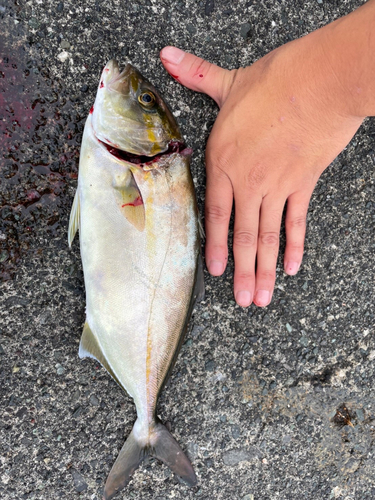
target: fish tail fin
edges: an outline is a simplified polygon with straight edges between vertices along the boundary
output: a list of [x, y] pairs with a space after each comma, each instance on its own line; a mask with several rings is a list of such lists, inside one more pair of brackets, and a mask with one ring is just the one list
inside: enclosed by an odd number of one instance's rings
[[125, 442], [110, 472], [105, 485], [103, 496], [103, 500], [109, 500], [113, 498], [119, 490], [125, 487], [130, 480], [132, 475], [145, 457], [144, 450], [142, 446], [136, 439], [134, 435], [134, 428]]
[[130, 480], [132, 475], [146, 456], [151, 455], [165, 463], [171, 470], [185, 481], [190, 486], [196, 485], [197, 481], [195, 473], [189, 460], [184, 453], [177, 442], [162, 423], [155, 423], [150, 431], [150, 438], [145, 445], [145, 439], [137, 439], [137, 433], [134, 428], [127, 439], [114, 464], [107, 479], [104, 490], [103, 500], [111, 500]]
[[189, 460], [177, 442], [164, 425], [158, 422], [155, 426], [156, 439], [151, 451], [151, 455], [162, 461], [164, 463], [177, 475], [181, 478], [191, 487], [195, 486], [197, 483], [197, 479], [193, 468]]

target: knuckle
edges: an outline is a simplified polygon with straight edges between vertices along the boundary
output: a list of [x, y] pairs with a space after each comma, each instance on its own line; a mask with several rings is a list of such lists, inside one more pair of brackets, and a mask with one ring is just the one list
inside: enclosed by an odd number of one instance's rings
[[239, 271], [236, 276], [236, 279], [246, 282], [250, 282], [255, 280], [255, 276], [253, 272], [247, 271]]
[[212, 161], [214, 170], [215, 169], [217, 174], [219, 173], [223, 174], [229, 170], [231, 165], [231, 161], [228, 155], [226, 153], [224, 154], [214, 155], [213, 162]]
[[[221, 150], [221, 148], [215, 147], [216, 142], [209, 142], [206, 149], [206, 160], [207, 166], [213, 173], [218, 174], [222, 174], [226, 175], [225, 173], [229, 168], [232, 162], [231, 157], [227, 150]], [[218, 142], [222, 142], [220, 137]]]
[[271, 283], [275, 282], [276, 276], [275, 270], [271, 271], [271, 270], [264, 269], [266, 270], [259, 270], [258, 268], [257, 275], [257, 281], [261, 280], [263, 282]]
[[220, 161], [215, 164], [208, 175], [213, 175], [217, 181], [228, 181], [229, 179], [227, 172], [229, 164], [225, 164], [224, 162]]
[[257, 189], [263, 182], [266, 175], [266, 169], [260, 164], [256, 164], [247, 174], [246, 179], [246, 183], [249, 189]]
[[236, 231], [234, 234], [233, 240], [233, 244], [234, 246], [247, 247], [251, 247], [255, 246], [257, 239], [256, 235], [253, 233], [249, 231], [241, 230], [243, 231]]
[[298, 217], [294, 217], [289, 220], [286, 221], [286, 225], [289, 229], [290, 228], [304, 229], [306, 225], [306, 217], [304, 216], [296, 216]]
[[206, 222], [217, 224], [228, 222], [229, 218], [229, 215], [227, 211], [222, 207], [218, 205], [207, 205], [205, 209], [205, 214]]
[[303, 253], [304, 247], [305, 246], [301, 243], [289, 243], [288, 245], [287, 243], [288, 249], [294, 253]]
[[277, 232], [264, 232], [260, 234], [260, 241], [262, 245], [269, 247], [274, 247], [279, 245], [279, 233]]

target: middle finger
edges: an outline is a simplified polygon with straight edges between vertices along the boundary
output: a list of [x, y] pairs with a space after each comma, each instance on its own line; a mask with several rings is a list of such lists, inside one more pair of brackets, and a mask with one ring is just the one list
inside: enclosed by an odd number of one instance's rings
[[254, 297], [255, 277], [255, 262], [258, 236], [259, 214], [261, 201], [261, 196], [247, 191], [237, 187], [234, 191], [235, 207], [235, 215], [233, 245], [233, 251], [235, 264], [234, 279], [234, 293], [236, 301], [240, 306], [245, 307], [250, 305]]

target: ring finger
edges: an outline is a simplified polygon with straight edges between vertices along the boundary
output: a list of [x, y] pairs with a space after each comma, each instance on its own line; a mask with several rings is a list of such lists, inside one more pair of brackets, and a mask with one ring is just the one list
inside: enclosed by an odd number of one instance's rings
[[254, 299], [255, 304], [261, 307], [267, 306], [270, 302], [272, 297], [276, 275], [276, 268], [279, 246], [280, 229], [283, 210], [285, 204], [286, 196], [275, 200], [276, 196], [274, 195], [268, 195], [262, 200], [260, 219], [257, 252], [257, 262], [256, 281]]

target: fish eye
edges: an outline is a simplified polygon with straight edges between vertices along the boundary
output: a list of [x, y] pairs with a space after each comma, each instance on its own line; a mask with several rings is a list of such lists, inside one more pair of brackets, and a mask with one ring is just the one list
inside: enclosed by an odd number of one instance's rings
[[144, 91], [138, 96], [138, 100], [141, 105], [146, 108], [149, 109], [153, 107], [156, 101], [155, 95], [150, 91]]

